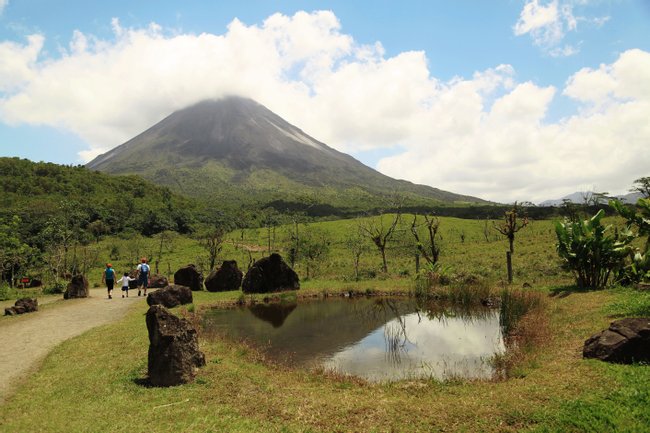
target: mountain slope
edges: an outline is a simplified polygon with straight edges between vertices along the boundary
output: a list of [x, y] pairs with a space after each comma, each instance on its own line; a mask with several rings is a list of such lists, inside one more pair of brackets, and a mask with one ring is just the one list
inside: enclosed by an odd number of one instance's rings
[[219, 100], [208, 100], [176, 112], [139, 135], [88, 163], [87, 168], [116, 174], [135, 173], [187, 195], [225, 200], [232, 202], [250, 201], [267, 202], [275, 200], [309, 200], [346, 207], [363, 206], [380, 201], [383, 195], [398, 193], [413, 203], [470, 202], [484, 202], [479, 199], [390, 178], [364, 165], [350, 156], [337, 151], [314, 139], [261, 105], [249, 99], [237, 97], [230, 97]]

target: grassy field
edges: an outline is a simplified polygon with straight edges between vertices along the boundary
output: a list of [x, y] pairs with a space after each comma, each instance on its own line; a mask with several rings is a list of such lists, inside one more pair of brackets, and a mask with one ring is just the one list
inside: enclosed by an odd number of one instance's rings
[[[83, 432], [219, 431], [236, 432], [269, 431], [285, 432], [356, 431], [432, 431], [645, 432], [650, 424], [650, 371], [644, 365], [613, 365], [581, 359], [583, 341], [616, 318], [650, 314], [650, 294], [620, 287], [597, 291], [578, 291], [571, 285], [572, 277], [558, 268], [551, 222], [539, 220], [520, 232], [515, 243], [515, 284], [518, 288], [527, 282], [546, 299], [549, 333], [530, 350], [508, 380], [475, 382], [418, 380], [388, 384], [370, 384], [352, 379], [294, 369], [269, 363], [253, 348], [204, 333], [200, 334], [201, 349], [205, 352], [207, 363], [193, 384], [164, 389], [142, 387], [147, 370], [148, 341], [143, 306], [134, 309], [121, 322], [98, 328], [58, 346], [46, 359], [41, 369], [24, 383], [20, 391], [0, 408], [0, 429], [4, 432], [48, 431]], [[356, 282], [352, 277], [351, 255], [342, 246], [343, 238], [356, 227], [354, 221], [315, 223], [317, 230], [328, 231], [331, 242], [330, 254], [311, 280], [302, 283], [301, 293], [357, 289], [412, 289], [414, 265], [407, 249], [394, 246], [389, 255], [389, 275], [379, 273], [380, 258], [372, 249], [362, 257], [363, 280]], [[442, 218], [443, 251], [441, 259], [455, 278], [480, 277], [496, 288], [503, 286], [507, 242], [491, 232], [486, 241], [483, 231], [484, 222]], [[223, 251], [223, 258], [234, 258], [245, 265], [249, 253], [235, 244], [246, 244], [256, 259], [264, 254], [265, 230], [245, 230], [243, 242], [237, 232]], [[162, 265], [174, 269], [205, 254], [195, 240], [177, 238], [159, 259]], [[97, 245], [104, 255], [116, 247], [125, 258], [111, 259], [116, 266], [129, 266], [129, 260], [155, 248], [157, 239], [142, 239], [136, 255], [134, 240], [107, 239]], [[189, 316], [217, 302], [237, 300], [241, 292], [214, 293], [196, 292], [194, 306], [177, 309], [177, 314]], [[91, 272], [91, 282], [99, 282], [100, 266]], [[280, 247], [284, 228], [276, 229], [276, 245]]]
[[[144, 255], [155, 268], [157, 261], [159, 273], [172, 277], [175, 270], [189, 263], [197, 264], [207, 276], [208, 256], [199, 239], [172, 234], [161, 239], [160, 235], [149, 238], [139, 236], [111, 237], [85, 247], [79, 247], [77, 254], [91, 257], [87, 273], [91, 284], [99, 284], [104, 263], [111, 261], [118, 273], [133, 269]], [[508, 241], [494, 230], [492, 221], [441, 217], [440, 233], [441, 257], [439, 262], [453, 274], [476, 277], [496, 286], [507, 280], [505, 258]], [[560, 269], [555, 247], [555, 236], [552, 221], [535, 221], [517, 234], [513, 259], [515, 285], [527, 283], [535, 287], [571, 284], [572, 277]], [[308, 263], [304, 260], [298, 260], [294, 268], [300, 276], [304, 287], [339, 285], [355, 281], [352, 254], [345, 245], [346, 237], [355, 235], [358, 225], [367, 219], [363, 218], [358, 220], [342, 220], [298, 225], [300, 236], [310, 235], [327, 240], [329, 253], [314, 264], [310, 264], [310, 279], [305, 279]], [[415, 274], [415, 249], [409, 229], [413, 217], [405, 214], [394, 239], [388, 244], [387, 255], [389, 273], [381, 273], [381, 256], [368, 239], [363, 241], [365, 248], [360, 261], [359, 271], [362, 284], [384, 286], [387, 279], [398, 285], [410, 284]], [[227, 236], [217, 262], [235, 259], [244, 273], [251, 262], [269, 254], [269, 231], [263, 228], [231, 232]], [[271, 251], [279, 251], [286, 259], [290, 245], [290, 231], [294, 229], [293, 225], [277, 226], [270, 231]], [[392, 216], [385, 214], [384, 219], [387, 226]]]

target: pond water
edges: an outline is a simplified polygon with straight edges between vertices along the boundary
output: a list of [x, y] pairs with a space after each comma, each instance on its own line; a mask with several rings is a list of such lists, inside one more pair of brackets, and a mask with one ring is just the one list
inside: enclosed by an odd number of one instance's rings
[[321, 368], [343, 374], [357, 376], [373, 382], [421, 378], [434, 378], [444, 381], [451, 378], [486, 379], [493, 378], [496, 372], [490, 361], [494, 356], [505, 352], [505, 345], [499, 322], [498, 310], [482, 309], [469, 312], [462, 312], [436, 305], [418, 306], [414, 300], [400, 299], [369, 299], [363, 298], [284, 303], [259, 304], [231, 309], [214, 309], [206, 314], [204, 324], [207, 329], [235, 340], [245, 340], [260, 348], [270, 357], [278, 361], [309, 368]]

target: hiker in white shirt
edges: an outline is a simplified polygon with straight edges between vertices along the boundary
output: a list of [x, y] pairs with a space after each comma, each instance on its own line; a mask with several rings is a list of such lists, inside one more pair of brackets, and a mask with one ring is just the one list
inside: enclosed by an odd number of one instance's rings
[[126, 293], [126, 297], [128, 297], [129, 283], [130, 281], [134, 281], [137, 279], [135, 278], [131, 278], [128, 273], [124, 273], [124, 275], [116, 282], [118, 283], [122, 282], [122, 298], [124, 298]]
[[147, 259], [142, 257], [141, 262], [137, 267], [138, 272], [139, 270], [138, 287], [138, 296], [142, 295], [141, 294], [141, 288], [144, 292], [144, 296], [147, 296], [148, 280], [150, 271], [150, 267], [147, 263]]

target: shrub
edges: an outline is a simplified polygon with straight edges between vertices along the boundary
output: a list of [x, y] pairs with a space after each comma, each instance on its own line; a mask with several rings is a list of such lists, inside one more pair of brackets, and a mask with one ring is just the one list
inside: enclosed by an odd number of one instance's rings
[[576, 284], [581, 288], [602, 288], [606, 286], [610, 276], [623, 266], [625, 258], [630, 252], [629, 243], [635, 238], [630, 231], [626, 230], [621, 233], [616, 232], [610, 234], [611, 226], [604, 226], [601, 221], [605, 214], [602, 209], [591, 218], [583, 221], [572, 221], [556, 222], [557, 251], [563, 262], [563, 267], [573, 273], [576, 279]]

